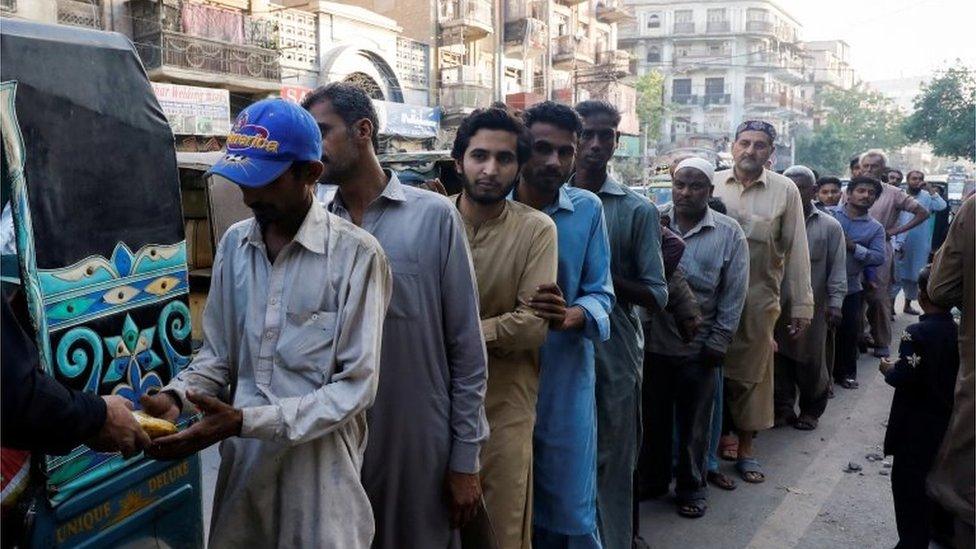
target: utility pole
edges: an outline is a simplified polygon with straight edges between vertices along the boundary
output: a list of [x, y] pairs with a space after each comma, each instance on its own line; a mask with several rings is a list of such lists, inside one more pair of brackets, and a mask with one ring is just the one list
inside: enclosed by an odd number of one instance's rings
[[494, 45], [495, 49], [494, 62], [494, 88], [493, 93], [495, 101], [505, 102], [504, 87], [504, 31], [505, 25], [504, 12], [505, 8], [504, 3], [500, 0], [493, 0], [494, 14]]
[[544, 3], [544, 14], [547, 34], [545, 42], [545, 48], [543, 56], [543, 84], [545, 100], [552, 100], [552, 84], [551, 79], [552, 57], [552, 41], [553, 37], [552, 20], [552, 0], [542, 0]]

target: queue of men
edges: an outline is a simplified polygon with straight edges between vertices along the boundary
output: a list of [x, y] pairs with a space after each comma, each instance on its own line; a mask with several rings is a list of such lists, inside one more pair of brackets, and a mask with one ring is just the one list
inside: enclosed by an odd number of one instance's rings
[[[461, 123], [451, 152], [463, 189], [451, 198], [403, 184], [376, 159], [378, 118], [367, 94], [351, 84], [333, 83], [312, 92], [300, 106], [274, 98], [254, 103], [238, 116], [226, 155], [211, 171], [238, 184], [254, 217], [230, 227], [218, 246], [204, 319], [205, 343], [193, 362], [159, 393], [141, 399], [145, 411], [168, 420], [195, 409], [203, 418], [180, 433], [149, 442], [125, 432], [125, 443], [103, 444], [168, 460], [222, 443], [209, 546], [434, 547], [462, 546], [624, 548], [642, 544], [635, 519], [638, 500], [674, 493], [678, 515], [698, 519], [708, 510], [708, 484], [733, 490], [737, 483], [717, 471], [716, 456], [731, 460], [746, 484], [766, 480], [754, 437], [777, 424], [815, 430], [832, 394], [832, 382], [854, 390], [866, 305], [875, 355], [889, 354], [894, 238], [928, 219], [928, 202], [881, 181], [887, 161], [873, 150], [858, 157], [859, 174], [842, 191], [840, 182], [797, 165], [779, 174], [764, 168], [774, 152], [776, 129], [765, 121], [743, 121], [733, 143], [734, 168], [719, 172], [703, 158], [683, 158], [673, 166], [673, 202], [660, 209], [616, 180], [608, 168], [619, 138], [620, 113], [609, 102], [585, 100], [574, 108], [546, 101], [517, 114], [498, 107], [476, 110]], [[947, 483], [960, 481], [960, 460], [972, 455], [971, 433], [967, 442], [946, 444], [937, 459]], [[944, 504], [971, 530], [972, 500], [943, 485]], [[902, 290], [929, 307], [916, 275], [896, 278]], [[339, 186], [329, 205], [315, 200], [319, 181]], [[965, 289], [972, 302], [972, 249]], [[943, 430], [963, 421], [946, 415]]]

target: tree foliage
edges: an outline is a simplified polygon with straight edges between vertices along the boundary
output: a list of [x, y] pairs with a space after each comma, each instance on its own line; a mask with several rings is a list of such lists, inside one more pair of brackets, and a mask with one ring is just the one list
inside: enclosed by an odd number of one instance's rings
[[914, 111], [904, 122], [904, 133], [914, 141], [923, 141], [931, 145], [936, 155], [954, 158], [965, 158], [971, 161], [976, 161], [976, 75], [967, 67], [961, 65], [949, 68], [924, 85], [914, 100]]
[[658, 71], [651, 71], [638, 78], [635, 85], [637, 96], [636, 111], [642, 130], [647, 132], [648, 141], [655, 141], [660, 134], [665, 108], [663, 104], [664, 84], [664, 75]]
[[891, 150], [905, 145], [908, 141], [902, 129], [904, 118], [890, 99], [877, 92], [857, 87], [850, 90], [826, 90], [821, 94], [819, 108], [826, 114], [816, 131], [798, 137], [796, 148], [796, 163], [810, 167], [822, 174], [844, 174], [851, 156], [873, 148]]

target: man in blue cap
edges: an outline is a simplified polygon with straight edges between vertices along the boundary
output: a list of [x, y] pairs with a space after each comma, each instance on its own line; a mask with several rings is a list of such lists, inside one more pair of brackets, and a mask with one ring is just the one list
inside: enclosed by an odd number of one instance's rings
[[329, 213], [314, 199], [313, 188], [322, 173], [320, 129], [304, 108], [273, 98], [253, 104], [240, 114], [227, 140], [227, 154], [210, 171], [238, 184], [255, 216], [228, 228], [216, 251], [208, 303], [204, 313], [204, 345], [191, 364], [157, 395], [143, 398], [143, 407], [153, 415], [173, 421], [181, 411], [195, 408], [203, 419], [178, 434], [156, 439], [147, 452], [160, 459], [181, 458], [221, 440], [221, 465], [216, 489], [209, 547], [370, 547], [374, 531], [373, 515], [360, 477], [366, 434], [366, 411], [376, 395], [383, 322], [393, 287], [385, 254], [373, 236]]

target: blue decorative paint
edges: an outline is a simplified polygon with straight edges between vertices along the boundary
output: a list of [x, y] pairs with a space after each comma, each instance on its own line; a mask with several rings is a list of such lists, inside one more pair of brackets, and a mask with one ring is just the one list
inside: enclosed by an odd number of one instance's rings
[[173, 244], [151, 244], [143, 246], [134, 254], [123, 242], [117, 243], [110, 260], [98, 255], [91, 256], [63, 268], [39, 270], [38, 276], [43, 294], [47, 300], [68, 292], [91, 289], [96, 286], [107, 286], [127, 284], [134, 280], [144, 280], [148, 274], [154, 273], [160, 275], [167, 271], [186, 271], [186, 246], [185, 241]]
[[[187, 292], [188, 288], [186, 271], [180, 271], [129, 282], [120, 286], [110, 286], [98, 285], [93, 291], [70, 299], [76, 293], [66, 294], [57, 301], [52, 300], [47, 303], [47, 313], [51, 330], [61, 329], [102, 317], [163, 301]], [[72, 305], [70, 312], [65, 304], [75, 300], [85, 300], [88, 304], [85, 308], [78, 304]], [[166, 284], [166, 289], [160, 289], [161, 281]]]
[[[91, 372], [85, 386], [85, 391], [97, 392], [103, 361], [102, 340], [94, 330], [86, 327], [80, 327], [71, 330], [63, 336], [57, 347], [56, 362], [58, 371], [63, 375], [72, 379], [77, 377], [90, 368]], [[82, 345], [87, 346], [87, 351]]]
[[103, 338], [112, 360], [101, 383], [110, 383], [119, 381], [132, 367], [150, 370], [164, 363], [151, 348], [155, 334], [156, 328], [151, 327], [140, 331], [128, 313], [123, 323], [122, 335]]
[[170, 376], [173, 377], [189, 364], [190, 357], [178, 353], [170, 339], [171, 335], [178, 341], [185, 341], [191, 336], [190, 309], [182, 301], [173, 301], [162, 309], [157, 326], [160, 341], [168, 364], [170, 368]]
[[127, 383], [119, 384], [113, 389], [112, 394], [120, 396], [129, 400], [133, 403], [135, 409], [141, 409], [139, 398], [153, 388], [157, 389], [162, 388], [163, 384], [159, 374], [152, 372], [143, 375], [138, 365], [134, 362], [129, 362]]

